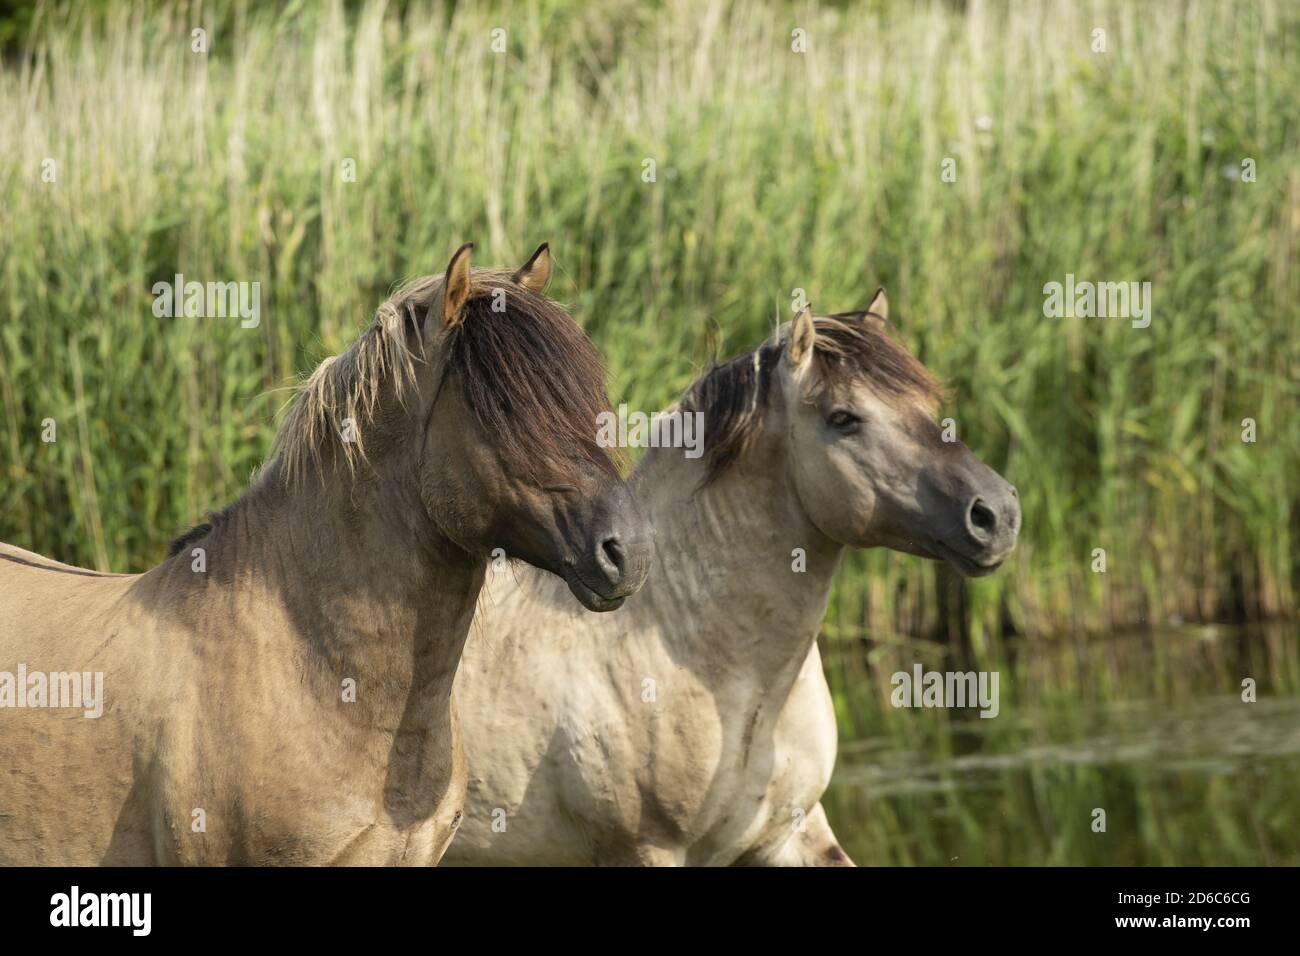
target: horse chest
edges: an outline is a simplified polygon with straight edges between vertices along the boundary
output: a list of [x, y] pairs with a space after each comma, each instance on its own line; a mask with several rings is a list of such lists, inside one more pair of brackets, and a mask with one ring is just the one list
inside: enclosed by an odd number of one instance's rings
[[774, 718], [756, 707], [742, 708], [716, 721], [702, 719], [705, 710], [693, 705], [686, 714], [662, 714], [648, 747], [654, 758], [644, 768], [638, 825], [644, 828], [648, 810], [661, 819], [662, 832], [656, 839], [664, 843], [677, 843], [684, 852], [709, 858], [742, 842], [745, 832], [767, 825], [774, 764], [771, 723]]
[[[693, 865], [727, 865], [754, 847], [782, 842], [799, 827], [820, 798], [834, 760], [834, 716], [822, 705], [820, 683], [798, 683], [785, 705], [773, 708], [767, 700], [744, 694], [718, 694], [716, 712], [723, 715], [717, 724], [701, 728], [698, 708], [693, 713], [693, 733], [676, 734], [676, 745], [665, 746], [663, 756], [673, 770], [655, 779], [658, 791], [650, 800], [655, 805], [684, 811], [676, 820], [687, 862]], [[660, 735], [661, 746], [669, 741]]]

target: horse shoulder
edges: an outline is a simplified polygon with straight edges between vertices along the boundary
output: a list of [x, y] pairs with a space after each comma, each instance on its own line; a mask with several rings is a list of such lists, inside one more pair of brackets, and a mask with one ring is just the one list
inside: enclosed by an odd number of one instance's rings
[[778, 720], [777, 743], [792, 756], [789, 773], [797, 778], [800, 789], [806, 794], [815, 790], [817, 799], [829, 782], [836, 758], [838, 731], [833, 702], [818, 648], [814, 642]]
[[833, 772], [837, 747], [837, 729], [833, 704], [817, 646], [813, 644], [773, 729], [773, 742], [778, 757], [764, 791], [765, 818], [764, 823], [730, 848], [732, 862], [774, 865], [850, 865], [831, 832], [820, 803]]

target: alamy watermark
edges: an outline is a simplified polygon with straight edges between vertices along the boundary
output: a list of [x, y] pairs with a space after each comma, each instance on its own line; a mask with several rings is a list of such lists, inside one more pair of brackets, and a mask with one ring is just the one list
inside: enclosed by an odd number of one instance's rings
[[891, 694], [891, 704], [897, 708], [949, 708], [980, 707], [980, 718], [995, 718], [1000, 710], [998, 672], [949, 672], [925, 671], [918, 662], [911, 673], [904, 671], [894, 672], [889, 683], [895, 687]]
[[1064, 283], [1053, 281], [1043, 285], [1044, 302], [1043, 315], [1049, 318], [1129, 318], [1133, 328], [1147, 328], [1151, 321], [1151, 285], [1150, 281], [1136, 282], [1106, 282], [1076, 281], [1074, 273], [1067, 273]]
[[155, 299], [152, 310], [156, 317], [222, 318], [239, 317], [241, 328], [256, 328], [260, 323], [260, 282], [213, 282], [185, 281], [183, 274], [177, 273], [172, 282], [160, 281], [151, 286]]
[[685, 458], [698, 458], [703, 454], [704, 432], [704, 412], [686, 412], [676, 409], [651, 415], [639, 411], [629, 412], [626, 403], [618, 405], [617, 414], [611, 411], [601, 412], [597, 417], [597, 445], [602, 448], [625, 447], [657, 448], [662, 447], [679, 447], [685, 449]]
[[151, 892], [98, 893], [81, 891], [78, 885], [73, 885], [68, 893], [57, 893], [51, 896], [50, 925], [54, 927], [129, 927], [135, 937], [148, 936], [151, 931]]
[[10, 708], [81, 709], [87, 719], [97, 719], [102, 715], [104, 703], [103, 672], [28, 671], [26, 663], [19, 663], [16, 672], [0, 671], [0, 709]]

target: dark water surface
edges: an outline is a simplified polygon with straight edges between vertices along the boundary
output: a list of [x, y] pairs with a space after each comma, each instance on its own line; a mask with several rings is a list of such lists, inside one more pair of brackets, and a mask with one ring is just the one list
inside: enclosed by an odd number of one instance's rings
[[[1021, 641], [955, 665], [941, 648], [902, 644], [876, 648], [866, 654], [834, 648], [826, 660], [840, 711], [841, 751], [825, 806], [841, 842], [857, 862], [870, 864], [979, 865], [983, 864], [1182, 865], [1300, 864], [1300, 627], [1292, 623], [1244, 628], [1209, 626], [1101, 638]], [[890, 705], [890, 675], [919, 661], [934, 670], [990, 669], [999, 671], [1000, 713], [982, 720], [975, 709], [898, 709]], [[1256, 702], [1243, 702], [1243, 679], [1256, 681]], [[1105, 832], [1094, 831], [1098, 809], [1105, 812]]]

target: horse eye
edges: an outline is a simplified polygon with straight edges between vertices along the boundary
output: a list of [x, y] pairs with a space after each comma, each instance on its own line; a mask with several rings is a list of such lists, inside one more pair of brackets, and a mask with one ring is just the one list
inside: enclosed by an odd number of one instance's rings
[[845, 409], [836, 409], [826, 419], [828, 425], [841, 431], [850, 432], [856, 430], [857, 426], [861, 424], [862, 418]]

